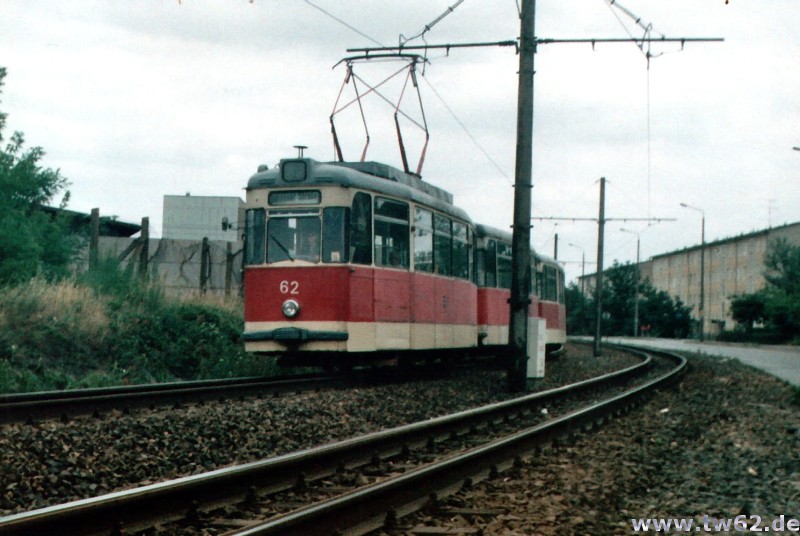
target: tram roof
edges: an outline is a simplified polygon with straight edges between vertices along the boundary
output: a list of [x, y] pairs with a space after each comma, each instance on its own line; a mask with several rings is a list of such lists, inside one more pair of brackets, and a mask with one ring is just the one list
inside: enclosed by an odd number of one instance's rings
[[[301, 188], [327, 186], [332, 184], [363, 189], [414, 201], [469, 222], [473, 221], [465, 211], [453, 205], [453, 197], [451, 193], [424, 181], [418, 175], [407, 173], [388, 165], [374, 161], [364, 162], [320, 162], [310, 158], [281, 159], [279, 165], [271, 169], [261, 169], [248, 180], [247, 190], [266, 188]], [[296, 168], [294, 172], [289, 172], [290, 167]]]

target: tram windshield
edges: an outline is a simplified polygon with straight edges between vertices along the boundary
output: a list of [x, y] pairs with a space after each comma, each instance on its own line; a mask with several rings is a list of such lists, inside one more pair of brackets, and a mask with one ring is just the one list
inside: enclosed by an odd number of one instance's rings
[[348, 247], [347, 223], [349, 214], [349, 208], [341, 207], [326, 207], [321, 218], [318, 209], [308, 210], [299, 209], [289, 210], [272, 210], [268, 212], [263, 209], [249, 209], [246, 214], [246, 237], [245, 261], [247, 265], [299, 260], [310, 262], [341, 263], [347, 261], [346, 254]]
[[267, 262], [272, 263], [287, 260], [303, 260], [316, 263], [320, 260], [321, 244], [321, 225], [319, 216], [306, 216], [302, 217], [290, 216], [277, 216], [268, 218], [267, 227]]

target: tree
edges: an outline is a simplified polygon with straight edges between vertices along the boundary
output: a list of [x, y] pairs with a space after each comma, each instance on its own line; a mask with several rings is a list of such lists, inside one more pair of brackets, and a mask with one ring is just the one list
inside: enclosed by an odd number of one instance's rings
[[764, 290], [766, 314], [768, 321], [772, 328], [780, 333], [783, 340], [790, 340], [800, 335], [800, 247], [790, 245], [784, 237], [770, 243], [765, 254], [764, 262], [766, 269], [764, 276], [767, 284]]
[[633, 334], [634, 312], [634, 307], [637, 290], [636, 267], [632, 263], [621, 264], [615, 260], [612, 267], [606, 271], [604, 281], [605, 293], [603, 297], [603, 310], [607, 315], [603, 322], [604, 328], [604, 333], [629, 336]]
[[766, 269], [764, 276], [769, 288], [783, 293], [788, 296], [800, 297], [800, 247], [790, 245], [786, 238], [780, 238], [770, 243], [766, 252], [764, 262]]
[[[738, 324], [737, 330], [741, 335], [742, 329], [748, 340], [755, 340], [776, 343], [790, 341], [800, 336], [800, 247], [791, 245], [784, 237], [769, 243], [764, 258], [765, 273], [765, 287], [756, 293], [734, 296], [731, 305], [731, 314]], [[755, 322], [764, 322], [764, 328], [757, 331], [753, 329]]]
[[566, 288], [565, 295], [565, 302], [567, 317], [567, 333], [571, 335], [588, 335], [592, 333], [593, 319], [593, 311], [589, 298], [583, 294], [578, 286], [573, 282]]
[[649, 327], [649, 334], [655, 337], [676, 338], [684, 338], [688, 336], [691, 329], [692, 320], [691, 315], [691, 308], [687, 306], [678, 297], [674, 298], [665, 291], [656, 289], [648, 280], [642, 286], [642, 297], [640, 303], [640, 325]]
[[[602, 295], [604, 316], [602, 327], [602, 335], [628, 336], [633, 333], [635, 306], [638, 288], [640, 330], [646, 327], [650, 335], [658, 337], [681, 338], [688, 336], [691, 325], [691, 310], [679, 298], [673, 298], [666, 292], [655, 289], [649, 280], [640, 280], [637, 287], [637, 277], [636, 266], [630, 263], [622, 264], [617, 261], [605, 273]], [[595, 322], [596, 300], [584, 296], [573, 283], [567, 291], [568, 334], [593, 334]]]
[[[67, 180], [56, 170], [41, 167], [39, 163], [45, 153], [40, 146], [24, 150], [24, 135], [20, 132], [14, 132], [2, 149], [2, 144], [6, 142], [3, 132], [6, 125], [7, 114], [0, 112], [0, 285], [27, 280], [39, 273], [53, 278], [66, 273], [76, 245], [75, 237], [70, 236], [63, 221], [41, 210], [60, 192], [68, 186]], [[0, 95], [7, 72], [5, 68], [0, 67]], [[60, 206], [64, 209], [70, 193], [66, 191]]]
[[738, 324], [744, 327], [746, 333], [751, 334], [755, 323], [764, 321], [766, 316], [766, 298], [765, 293], [760, 292], [756, 293], [741, 295], [733, 297], [731, 304], [731, 316]]

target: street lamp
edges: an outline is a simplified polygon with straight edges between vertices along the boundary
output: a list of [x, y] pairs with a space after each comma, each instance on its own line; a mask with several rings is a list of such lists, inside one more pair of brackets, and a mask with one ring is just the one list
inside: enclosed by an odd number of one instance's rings
[[680, 206], [686, 208], [700, 212], [702, 217], [701, 222], [701, 249], [700, 272], [700, 302], [699, 306], [700, 328], [699, 336], [701, 341], [704, 339], [705, 317], [704, 313], [705, 281], [704, 283], [705, 275], [705, 215], [703, 210], [685, 203], [680, 203]]
[[568, 246], [574, 247], [582, 251], [582, 259], [581, 264], [582, 268], [581, 283], [581, 294], [585, 295], [585, 252], [584, 248], [573, 243], [569, 243]]
[[639, 296], [640, 274], [640, 235], [638, 232], [630, 230], [624, 228], [620, 228], [620, 231], [637, 235], [636, 260], [636, 270], [634, 311], [634, 319], [633, 336], [638, 338], [639, 332]]

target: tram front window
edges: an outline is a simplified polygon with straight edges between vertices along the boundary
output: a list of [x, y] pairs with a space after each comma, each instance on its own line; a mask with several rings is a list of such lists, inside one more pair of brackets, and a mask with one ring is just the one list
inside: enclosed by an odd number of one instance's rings
[[297, 217], [279, 217], [270, 217], [267, 227], [267, 263], [273, 263], [288, 260], [305, 260], [311, 262], [316, 262], [320, 260], [321, 242], [321, 229], [319, 216]]
[[266, 218], [264, 209], [249, 209], [246, 211], [245, 254], [245, 264], [251, 265], [264, 263], [265, 257], [265, 222]]
[[326, 207], [323, 211], [323, 253], [322, 260], [326, 263], [342, 263], [347, 262], [346, 253], [348, 250], [348, 229], [349, 208], [341, 207]]

